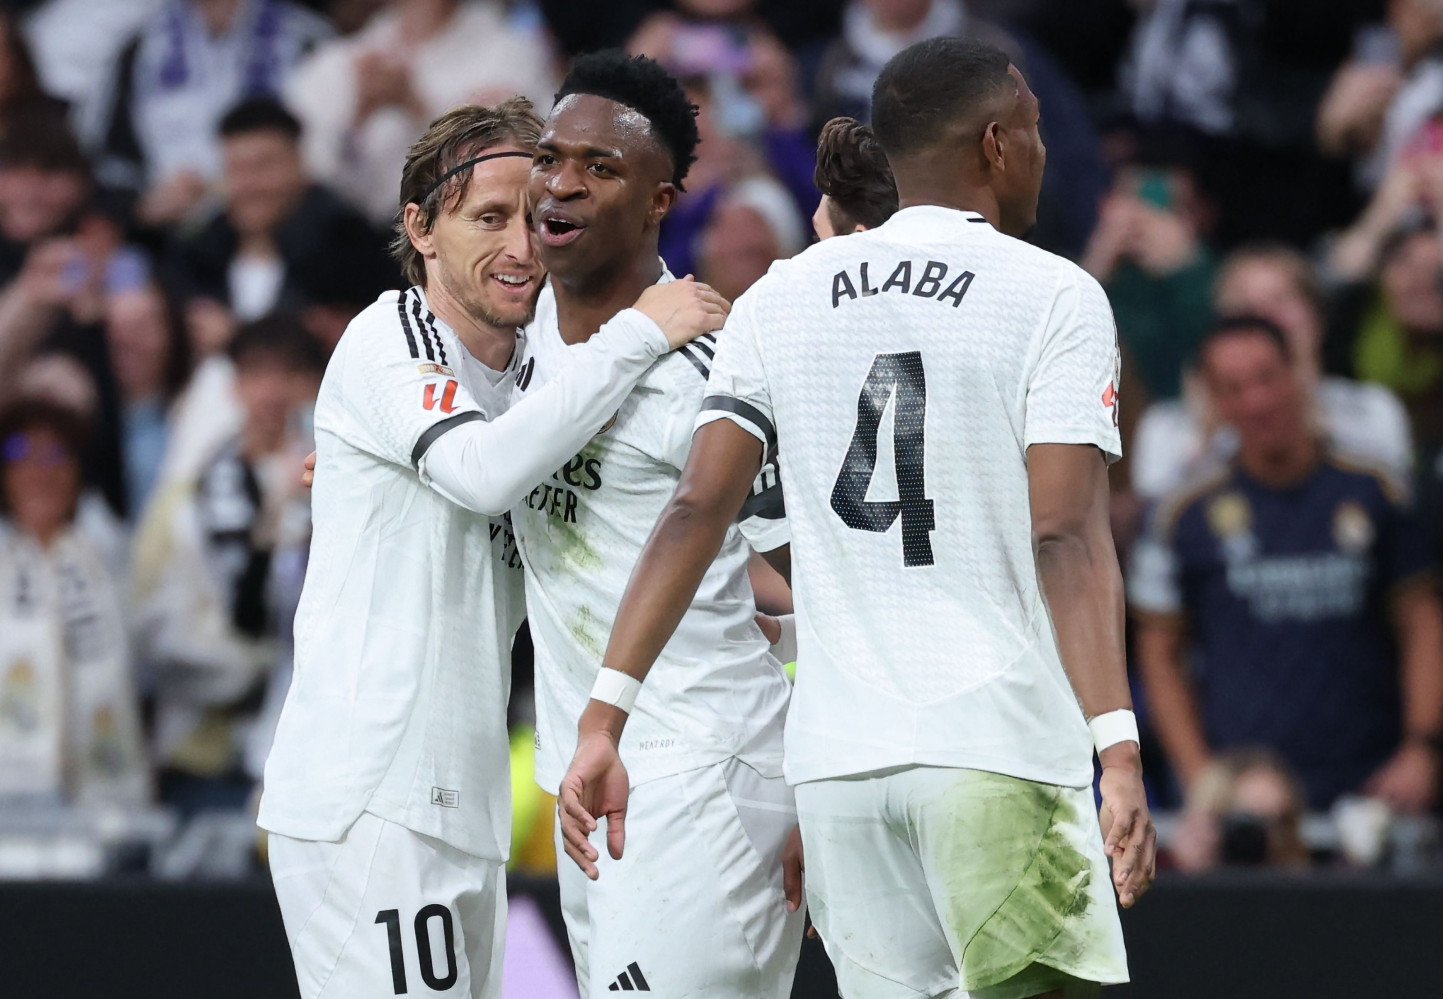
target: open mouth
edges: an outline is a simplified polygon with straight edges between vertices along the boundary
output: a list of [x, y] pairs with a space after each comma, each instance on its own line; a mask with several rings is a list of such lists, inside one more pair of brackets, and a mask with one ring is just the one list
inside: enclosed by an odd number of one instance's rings
[[523, 293], [530, 287], [534, 280], [532, 276], [521, 274], [492, 274], [491, 278], [509, 292]]
[[583, 224], [572, 218], [558, 214], [550, 214], [543, 217], [540, 232], [541, 240], [548, 246], [563, 246], [572, 242], [580, 236], [585, 228]]

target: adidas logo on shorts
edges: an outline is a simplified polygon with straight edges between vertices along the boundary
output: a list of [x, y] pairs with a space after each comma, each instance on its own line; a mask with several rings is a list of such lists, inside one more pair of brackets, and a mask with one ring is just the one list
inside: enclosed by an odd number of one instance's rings
[[626, 970], [620, 974], [616, 980], [608, 986], [608, 991], [652, 991], [639, 966], [635, 961], [628, 965]]

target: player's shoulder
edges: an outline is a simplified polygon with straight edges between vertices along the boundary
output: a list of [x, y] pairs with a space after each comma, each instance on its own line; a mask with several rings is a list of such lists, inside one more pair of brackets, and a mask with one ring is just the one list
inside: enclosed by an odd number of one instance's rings
[[1344, 449], [1335, 445], [1328, 448], [1324, 458], [1324, 466], [1330, 475], [1339, 481], [1341, 491], [1355, 494], [1361, 500], [1394, 507], [1407, 505], [1407, 494], [1403, 485], [1386, 465], [1354, 451]]
[[714, 333], [706, 333], [659, 358], [646, 373], [640, 383], [644, 389], [648, 388], [668, 393], [695, 393], [702, 389], [709, 378], [719, 339], [726, 335], [725, 330]]
[[426, 306], [417, 287], [404, 290], [389, 290], [355, 316], [344, 330], [337, 349], [350, 354], [361, 351], [367, 359], [375, 361], [394, 360], [434, 361], [439, 359], [438, 347], [442, 345], [434, 316]]

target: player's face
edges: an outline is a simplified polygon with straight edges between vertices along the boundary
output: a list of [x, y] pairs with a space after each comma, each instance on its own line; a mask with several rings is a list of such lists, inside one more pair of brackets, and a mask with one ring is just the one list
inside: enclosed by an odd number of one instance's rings
[[1017, 101], [1005, 124], [1009, 151], [1007, 168], [998, 191], [1002, 231], [1015, 236], [1023, 235], [1034, 226], [1046, 159], [1046, 150], [1039, 132], [1040, 110], [1039, 102], [1016, 67], [1009, 65], [1009, 73], [1016, 81], [1018, 89]]
[[1306, 430], [1302, 388], [1297, 374], [1274, 342], [1262, 335], [1233, 335], [1217, 340], [1207, 347], [1203, 360], [1208, 389], [1220, 419], [1235, 428], [1245, 449], [1267, 453], [1290, 448]]
[[562, 281], [604, 272], [642, 252], [648, 252], [656, 228], [676, 198], [676, 187], [670, 182], [671, 164], [645, 117], [627, 106], [594, 95], [568, 95], [553, 109], [538, 143], [530, 174], [532, 216], [541, 258], [547, 269]]
[[[427, 236], [435, 257], [428, 258], [428, 281], [436, 279], [455, 302], [476, 320], [499, 329], [521, 327], [531, 320], [544, 272], [531, 240], [526, 189], [528, 162], [524, 157], [503, 157], [476, 164], [463, 199], [442, 213]], [[494, 152], [513, 151], [507, 146]]]

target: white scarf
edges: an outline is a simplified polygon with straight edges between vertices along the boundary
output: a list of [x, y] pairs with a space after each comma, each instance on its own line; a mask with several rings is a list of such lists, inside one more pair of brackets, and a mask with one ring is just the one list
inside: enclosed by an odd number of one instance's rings
[[70, 529], [45, 550], [30, 536], [0, 525], [0, 794], [42, 795], [73, 803], [142, 803], [149, 798], [149, 780], [124, 625], [116, 588], [92, 542]]
[[961, 0], [934, 0], [923, 21], [909, 32], [889, 32], [878, 27], [870, 7], [858, 0], [853, 0], [846, 8], [844, 18], [844, 37], [849, 47], [865, 63], [879, 71], [888, 60], [912, 44], [932, 38], [947, 36], [960, 36], [965, 32], [968, 17]]

